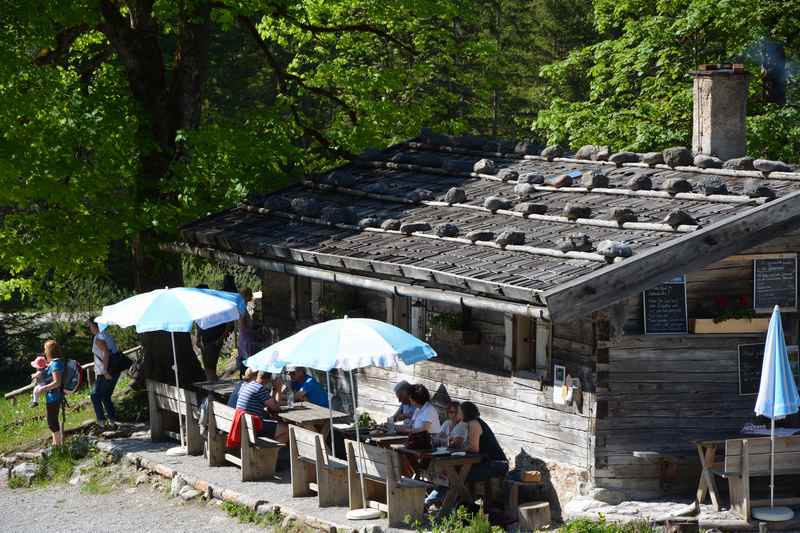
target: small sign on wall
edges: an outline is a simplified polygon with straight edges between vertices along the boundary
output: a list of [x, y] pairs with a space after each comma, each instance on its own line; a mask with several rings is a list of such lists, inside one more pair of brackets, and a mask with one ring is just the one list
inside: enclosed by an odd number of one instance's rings
[[644, 331], [646, 335], [661, 334], [683, 334], [688, 333], [688, 318], [685, 276], [681, 275], [657, 286], [644, 291], [643, 303], [644, 323]]
[[771, 313], [775, 305], [779, 305], [782, 311], [797, 311], [797, 254], [777, 254], [754, 259], [753, 267], [754, 277], [754, 284], [753, 305], [756, 312]]
[[566, 370], [565, 366], [559, 365], [554, 365], [553, 382], [553, 402], [560, 405], [564, 404], [565, 400], [563, 390], [566, 383]]

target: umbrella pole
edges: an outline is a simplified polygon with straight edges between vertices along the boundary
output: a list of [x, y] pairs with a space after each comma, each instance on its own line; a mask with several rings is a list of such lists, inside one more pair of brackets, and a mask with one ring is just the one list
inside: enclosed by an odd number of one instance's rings
[[774, 509], [774, 442], [775, 422], [774, 415], [771, 419], [770, 453], [770, 507]]
[[[173, 355], [174, 369], [176, 388], [180, 389], [178, 373], [177, 357], [176, 353], [176, 349], [174, 337], [174, 332], [170, 332], [172, 345]], [[178, 413], [179, 425], [180, 444], [182, 448], [185, 447], [183, 423], [183, 419], [180, 413]]]
[[330, 378], [330, 371], [326, 371], [327, 391], [328, 395], [329, 409], [329, 429], [330, 433], [331, 455], [335, 456], [335, 448], [334, 433], [332, 411], [332, 394]]
[[[353, 371], [350, 369], [350, 392], [353, 396], [353, 417], [356, 421], [356, 440], [360, 446], [361, 442], [361, 433], [358, 428], [359, 425], [358, 420], [358, 407], [356, 407], [356, 389], [353, 383]], [[358, 472], [361, 484], [361, 503], [364, 509], [368, 509], [370, 507], [367, 503], [367, 495], [364, 489], [364, 459], [362, 456], [361, 461], [361, 466], [358, 470]]]

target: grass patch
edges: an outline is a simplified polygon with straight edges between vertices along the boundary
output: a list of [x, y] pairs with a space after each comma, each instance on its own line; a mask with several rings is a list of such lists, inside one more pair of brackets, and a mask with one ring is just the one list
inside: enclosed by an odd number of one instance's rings
[[271, 511], [267, 513], [261, 514], [245, 506], [231, 502], [226, 501], [222, 503], [222, 509], [231, 517], [236, 519], [241, 523], [254, 524], [254, 525], [270, 529], [276, 533], [301, 533], [310, 531], [309, 528], [293, 523], [286, 528], [283, 524], [285, 516], [279, 512], [275, 511]]
[[618, 523], [608, 522], [602, 516], [597, 520], [583, 519], [579, 519], [568, 522], [558, 530], [561, 533], [653, 533], [656, 531], [646, 522], [642, 521], [638, 521], [626, 523]]
[[[5, 399], [0, 399], [0, 454], [25, 449], [49, 438], [51, 434], [47, 426], [45, 415], [44, 396], [37, 407], [30, 407], [30, 394], [19, 395], [16, 405]], [[129, 391], [130, 378], [124, 373], [119, 380], [114, 393], [114, 402], [118, 409], [119, 418], [123, 421], [141, 421], [147, 419], [146, 410], [147, 405], [146, 392]], [[94, 418], [90, 397], [91, 389], [85, 384], [79, 391], [68, 396], [69, 407], [66, 412], [66, 428], [74, 428], [86, 421]]]
[[461, 505], [452, 513], [437, 520], [433, 520], [429, 525], [425, 526], [419, 522], [410, 522], [410, 517], [407, 517], [406, 522], [411, 524], [417, 532], [444, 533], [504, 533], [504, 529], [498, 526], [492, 526], [487, 515], [481, 510], [476, 513], [471, 513]]
[[27, 487], [26, 482], [23, 478], [19, 477], [12, 477], [8, 479], [7, 484], [8, 488], [13, 489], [23, 488]]

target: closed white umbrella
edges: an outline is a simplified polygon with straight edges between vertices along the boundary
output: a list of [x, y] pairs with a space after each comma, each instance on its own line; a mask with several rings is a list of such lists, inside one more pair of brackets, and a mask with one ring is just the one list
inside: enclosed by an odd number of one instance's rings
[[795, 513], [789, 507], [774, 507], [774, 442], [775, 420], [779, 420], [790, 414], [797, 413], [800, 408], [800, 397], [789, 363], [779, 307], [775, 305], [771, 319], [766, 340], [759, 391], [755, 408], [755, 414], [771, 418], [770, 452], [770, 508], [753, 508], [752, 513], [755, 518], [767, 521], [782, 521], [791, 519]]

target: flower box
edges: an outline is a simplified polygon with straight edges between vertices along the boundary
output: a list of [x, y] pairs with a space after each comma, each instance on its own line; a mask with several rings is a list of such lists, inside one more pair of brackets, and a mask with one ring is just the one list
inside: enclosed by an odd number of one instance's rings
[[694, 319], [694, 328], [693, 332], [696, 334], [720, 334], [743, 333], [762, 333], [767, 331], [769, 324], [769, 318], [755, 318], [751, 319], [745, 318], [740, 319], [729, 319], [715, 323], [713, 319]]

